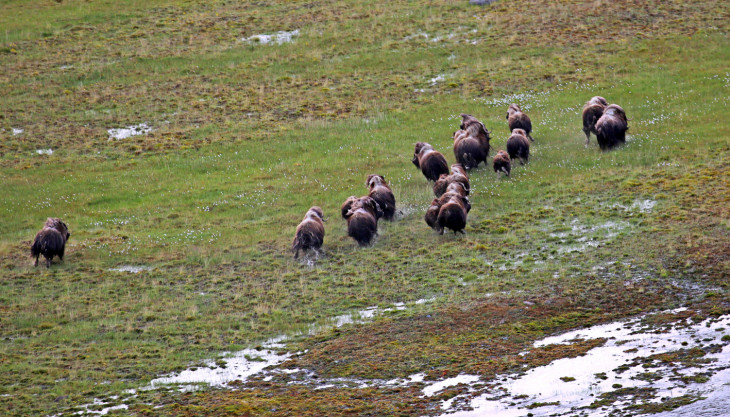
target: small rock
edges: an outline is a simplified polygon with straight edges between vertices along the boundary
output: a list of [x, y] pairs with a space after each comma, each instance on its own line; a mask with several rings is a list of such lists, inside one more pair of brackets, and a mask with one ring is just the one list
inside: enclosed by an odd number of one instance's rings
[[493, 3], [497, 1], [498, 0], [470, 0], [470, 2], [469, 3], [473, 5], [488, 5]]

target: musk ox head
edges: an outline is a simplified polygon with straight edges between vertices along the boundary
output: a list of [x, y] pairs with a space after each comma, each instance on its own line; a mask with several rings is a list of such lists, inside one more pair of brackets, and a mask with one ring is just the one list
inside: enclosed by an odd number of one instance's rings
[[607, 106], [609, 105], [606, 99], [600, 96], [595, 96], [591, 98], [587, 104], [588, 105], [601, 104], [599, 105]]
[[512, 114], [522, 112], [520, 108], [517, 104], [512, 103], [508, 108], [506, 119], [510, 119], [509, 118]]
[[627, 122], [627, 119], [626, 114], [623, 108], [616, 104], [610, 104], [612, 105], [608, 105], [604, 111], [604, 115], [610, 116], [614, 116], [623, 119], [624, 122]]
[[512, 130], [512, 135], [516, 135], [527, 136], [527, 134], [525, 130], [520, 128], [517, 128]]
[[359, 199], [358, 198], [354, 196], [349, 196], [345, 201], [341, 207], [341, 214], [344, 219], [346, 219], [349, 217], [348, 214], [349, 213], [351, 209]]
[[44, 225], [44, 227], [52, 228], [58, 230], [61, 234], [67, 241], [71, 235], [66, 224], [58, 218], [47, 218], [46, 222]]
[[420, 168], [420, 164], [419, 157], [421, 153], [424, 149], [428, 149], [430, 146], [429, 144], [422, 142], [417, 142], [414, 149], [414, 157], [413, 155], [412, 163], [418, 168]]
[[387, 186], [387, 184], [383, 176], [374, 174], [371, 174], [367, 176], [366, 186], [371, 189], [377, 186], [379, 186], [383, 185]]
[[323, 221], [325, 221], [323, 210], [318, 206], [312, 206], [308, 211], [306, 215], [306, 217], [313, 217], [315, 216], [319, 218]]

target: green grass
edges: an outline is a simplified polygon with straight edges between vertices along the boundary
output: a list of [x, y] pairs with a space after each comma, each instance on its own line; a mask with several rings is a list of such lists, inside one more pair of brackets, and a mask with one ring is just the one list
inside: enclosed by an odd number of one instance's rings
[[[396, 377], [427, 370], [435, 376], [469, 370], [487, 375], [510, 369], [524, 344], [553, 331], [659, 308], [691, 303], [709, 314], [728, 310], [728, 136], [725, 122], [730, 54], [727, 38], [728, 6], [723, 2], [615, 2], [598, 11], [579, 1], [542, 6], [540, 15], [518, 13], [535, 2], [519, 1], [482, 8], [451, 2], [326, 3], [282, 2], [263, 4], [212, 2], [201, 5], [186, 1], [38, 3], [4, 1], [0, 19], [0, 219], [0, 382], [0, 404], [13, 415], [68, 412], [99, 397], [142, 386], [157, 376], [283, 333], [293, 334], [352, 310], [435, 297], [436, 301], [367, 325], [297, 340], [297, 346], [314, 352], [300, 361], [327, 376]], [[535, 125], [530, 164], [515, 167], [511, 179], [499, 179], [488, 166], [471, 172], [473, 195], [466, 236], [436, 236], [421, 218], [433, 195], [429, 185], [410, 161], [415, 141], [429, 141], [452, 162], [451, 138], [461, 112], [474, 114], [488, 126], [495, 149], [503, 149], [508, 133], [504, 114], [513, 100], [523, 106]], [[348, 195], [365, 195], [365, 177], [372, 172], [386, 176], [405, 215], [394, 223], [382, 224], [374, 247], [359, 249], [347, 235], [338, 208]], [[613, 152], [599, 153], [594, 136], [586, 149], [579, 116], [583, 103], [597, 93], [624, 107], [630, 118], [630, 144]], [[323, 206], [327, 218], [324, 256], [313, 268], [293, 260], [288, 250], [296, 226], [311, 205]], [[49, 216], [62, 217], [72, 230], [65, 263], [34, 269], [27, 253], [34, 234]], [[149, 404], [177, 403], [160, 410], [131, 409], [140, 414], [204, 413], [251, 412], [226, 404], [240, 394], [202, 393], [192, 406], [171, 394], [147, 393]], [[416, 393], [379, 393], [383, 401], [352, 414], [386, 413], [397, 403], [404, 413], [426, 413]], [[248, 45], [239, 38], [299, 28], [293, 44]], [[310, 393], [288, 411], [300, 414], [332, 412], [326, 396]], [[286, 398], [286, 394], [260, 385], [248, 400], [256, 414], [276, 414], [263, 397]], [[150, 123], [152, 134], [110, 141], [106, 129]], [[509, 335], [510, 342], [493, 346], [502, 356], [472, 350], [475, 342]], [[523, 300], [556, 302], [534, 314], [513, 308]], [[138, 274], [109, 271], [124, 264], [153, 267]], [[336, 392], [337, 404], [357, 404], [348, 392]], [[503, 326], [485, 325], [493, 315], [507, 321]], [[637, 203], [655, 201], [652, 209], [642, 213]], [[53, 156], [40, 156], [34, 150], [51, 147]], [[425, 312], [439, 317], [434, 324], [424, 319]], [[429, 80], [443, 73], [445, 80], [432, 85]], [[395, 333], [411, 344], [394, 344]]]

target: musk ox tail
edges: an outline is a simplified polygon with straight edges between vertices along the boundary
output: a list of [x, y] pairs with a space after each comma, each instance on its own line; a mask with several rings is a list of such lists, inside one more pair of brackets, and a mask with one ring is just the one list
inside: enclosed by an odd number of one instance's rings
[[32, 245], [30, 249], [30, 252], [32, 257], [36, 257], [40, 256], [41, 252], [41, 245], [40, 243], [37, 239]]
[[468, 169], [471, 168], [476, 168], [479, 162], [474, 158], [472, 154], [464, 152], [462, 158], [463, 156], [463, 161], [465, 162], [464, 167]]
[[303, 230], [296, 234], [295, 238], [291, 249], [294, 254], [294, 258], [297, 260], [300, 250], [314, 249], [312, 250], [318, 251], [322, 244], [322, 238], [311, 231]]

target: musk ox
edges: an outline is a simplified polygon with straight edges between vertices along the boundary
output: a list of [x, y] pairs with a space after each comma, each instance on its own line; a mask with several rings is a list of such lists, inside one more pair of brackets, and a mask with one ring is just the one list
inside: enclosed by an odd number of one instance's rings
[[31, 257], [35, 257], [35, 267], [38, 263], [39, 256], [43, 255], [46, 260], [46, 266], [50, 269], [52, 257], [58, 256], [60, 260], [63, 260], [65, 245], [70, 235], [67, 225], [58, 218], [48, 218], [42, 229], [37, 234], [31, 248]]
[[448, 186], [452, 183], [457, 182], [462, 184], [467, 196], [469, 194], [470, 188], [469, 178], [465, 169], [461, 164], [453, 164], [451, 167], [451, 174], [449, 175], [442, 174], [438, 180], [434, 184], [433, 190], [436, 197], [442, 196], [446, 191]]
[[383, 212], [383, 218], [386, 220], [392, 220], [394, 216], [396, 208], [396, 203], [394, 195], [391, 189], [388, 185], [383, 176], [371, 174], [367, 179], [367, 186], [369, 189], [369, 197], [373, 198], [379, 205]]
[[370, 244], [373, 238], [377, 233], [377, 220], [382, 217], [383, 213], [378, 203], [372, 197], [365, 196], [358, 199], [350, 200], [349, 198], [343, 206], [343, 211], [349, 200], [349, 210], [342, 216], [347, 220], [348, 228], [348, 235], [354, 239], [361, 246], [365, 246]]
[[602, 116], [605, 109], [608, 105], [606, 99], [600, 96], [595, 96], [584, 105], [582, 113], [583, 125], [583, 131], [586, 136], [586, 140], [585, 145], [588, 146], [591, 133], [597, 135], [595, 124]]
[[526, 137], [526, 132], [522, 129], [514, 129], [506, 145], [508, 154], [511, 160], [518, 158], [523, 166], [529, 159], [529, 150], [530, 144]]
[[467, 215], [471, 208], [470, 200], [465, 196], [466, 191], [461, 183], [456, 182], [449, 185], [446, 192], [439, 198], [433, 200], [424, 217], [426, 223], [440, 234], [443, 234], [445, 228], [451, 229], [455, 233], [459, 232], [464, 233], [464, 229], [466, 225]]
[[412, 161], [415, 166], [420, 169], [426, 178], [430, 181], [437, 181], [441, 174], [448, 174], [448, 165], [444, 155], [439, 152], [434, 150], [430, 144], [423, 142], [418, 142], [415, 146], [414, 155]]
[[482, 162], [486, 163], [488, 148], [488, 143], [486, 149], [485, 149], [476, 137], [470, 136], [468, 130], [459, 130], [454, 133], [453, 149], [456, 161], [468, 170], [477, 167]]
[[323, 222], [325, 221], [322, 209], [318, 206], [314, 206], [309, 209], [301, 223], [297, 227], [292, 247], [294, 254], [294, 259], [298, 258], [300, 250], [304, 251], [313, 250], [319, 257], [321, 247], [323, 243], [325, 234], [324, 226]]
[[[484, 153], [484, 161], [486, 165], [486, 158], [489, 154], [490, 146], [490, 135], [484, 124], [473, 116], [468, 114], [461, 114], [462, 120], [460, 127], [461, 131], [465, 132], [465, 137], [470, 137], [476, 139], [481, 149], [478, 153]], [[455, 155], [457, 158], [457, 162], [462, 163], [468, 170], [467, 164], [463, 163], [467, 161], [459, 161], [460, 155], [463, 156], [463, 152], [456, 153], [456, 145], [455, 147]], [[454, 134], [455, 146], [456, 144], [457, 134]]]
[[624, 110], [619, 106], [614, 103], [606, 107], [601, 117], [596, 123], [596, 134], [599, 147], [603, 150], [610, 149], [620, 144], [625, 143], [625, 135], [628, 128], [628, 120]]
[[501, 175], [503, 172], [508, 178], [511, 170], [511, 162], [509, 154], [503, 150], [499, 150], [493, 160], [493, 167], [494, 171]]
[[518, 105], [514, 104], [510, 104], [508, 109], [506, 118], [507, 118], [510, 131], [512, 131], [515, 129], [523, 129], [525, 132], [525, 136], [534, 142], [534, 140], [531, 136], [532, 126], [530, 118], [523, 112]]

